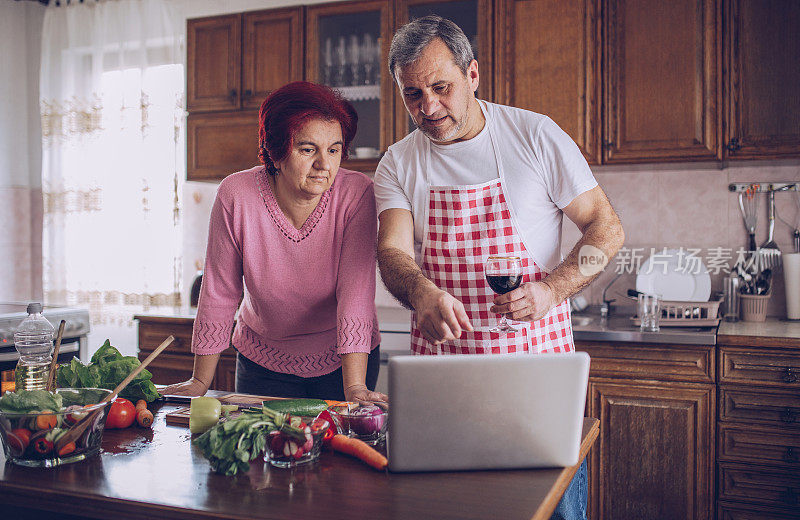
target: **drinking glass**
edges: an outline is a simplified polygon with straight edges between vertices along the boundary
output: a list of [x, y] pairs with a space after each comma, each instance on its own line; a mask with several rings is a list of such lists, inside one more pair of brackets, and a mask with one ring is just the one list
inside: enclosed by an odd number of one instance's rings
[[660, 330], [661, 304], [661, 297], [657, 295], [641, 293], [638, 296], [638, 313], [641, 321], [640, 330], [646, 332], [657, 332]]
[[[522, 278], [522, 263], [520, 257], [512, 256], [490, 256], [485, 262], [485, 275], [488, 283], [495, 293], [504, 294], [513, 290], [520, 285]], [[506, 319], [505, 315], [501, 315], [500, 321], [498, 325], [490, 330], [490, 332], [514, 332], [520, 330], [511, 326]]]

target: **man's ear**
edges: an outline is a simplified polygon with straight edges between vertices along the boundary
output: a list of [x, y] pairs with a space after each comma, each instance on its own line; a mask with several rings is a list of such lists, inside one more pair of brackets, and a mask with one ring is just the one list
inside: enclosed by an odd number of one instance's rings
[[471, 89], [474, 93], [478, 89], [479, 83], [479, 73], [477, 60], [473, 59], [470, 63], [466, 72], [466, 75]]

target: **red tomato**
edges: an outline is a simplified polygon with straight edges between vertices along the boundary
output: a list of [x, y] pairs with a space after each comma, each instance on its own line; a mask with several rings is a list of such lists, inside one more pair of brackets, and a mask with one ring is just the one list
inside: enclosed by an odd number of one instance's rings
[[106, 428], [117, 429], [127, 428], [132, 425], [135, 420], [136, 414], [136, 409], [132, 402], [126, 399], [118, 397], [112, 404], [106, 421]]
[[12, 430], [7, 436], [7, 442], [16, 454], [22, 454], [26, 449], [30, 441], [31, 432], [29, 430], [22, 428]]

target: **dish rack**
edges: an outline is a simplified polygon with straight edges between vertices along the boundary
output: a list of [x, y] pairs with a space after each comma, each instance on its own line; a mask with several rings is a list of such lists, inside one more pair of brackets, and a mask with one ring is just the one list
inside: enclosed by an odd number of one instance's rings
[[[723, 298], [714, 301], [702, 302], [666, 301], [661, 301], [661, 316], [659, 325], [665, 327], [706, 327], [717, 326], [720, 322], [718, 315]], [[638, 316], [633, 316], [631, 319], [636, 326], [641, 325], [641, 321]]]

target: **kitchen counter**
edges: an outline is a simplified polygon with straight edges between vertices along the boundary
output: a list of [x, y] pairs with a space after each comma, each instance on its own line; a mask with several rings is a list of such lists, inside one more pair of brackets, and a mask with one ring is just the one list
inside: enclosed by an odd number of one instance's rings
[[716, 345], [716, 327], [661, 327], [660, 332], [641, 332], [638, 326], [635, 326], [628, 316], [612, 316], [605, 322], [596, 314], [572, 313], [573, 335], [575, 341], [602, 341], [694, 345]]
[[719, 326], [717, 334], [720, 336], [732, 336], [749, 337], [793, 339], [800, 343], [800, 321], [790, 321], [773, 318], [769, 318], [764, 322], [747, 322], [741, 321], [732, 323], [723, 321]]
[[[399, 474], [377, 472], [356, 459], [325, 450], [317, 463], [291, 470], [273, 468], [259, 459], [252, 462], [249, 473], [228, 477], [211, 472], [199, 449], [190, 444], [189, 428], [165, 425], [165, 414], [186, 405], [163, 404], [154, 407], [156, 419], [152, 430], [135, 427], [105, 431], [101, 454], [81, 462], [50, 469], [21, 467], [5, 463], [5, 457], [0, 453], [0, 502], [5, 518], [34, 518], [46, 511], [61, 519], [70, 520], [78, 517], [135, 519], [142, 518], [166, 519], [223, 518], [323, 519], [340, 518], [373, 520], [382, 518], [403, 519], [477, 519], [496, 518], [501, 511], [504, 519], [547, 519], [578, 467], [532, 470], [455, 472]], [[584, 458], [598, 435], [598, 420], [587, 418], [584, 423], [580, 457]]]

